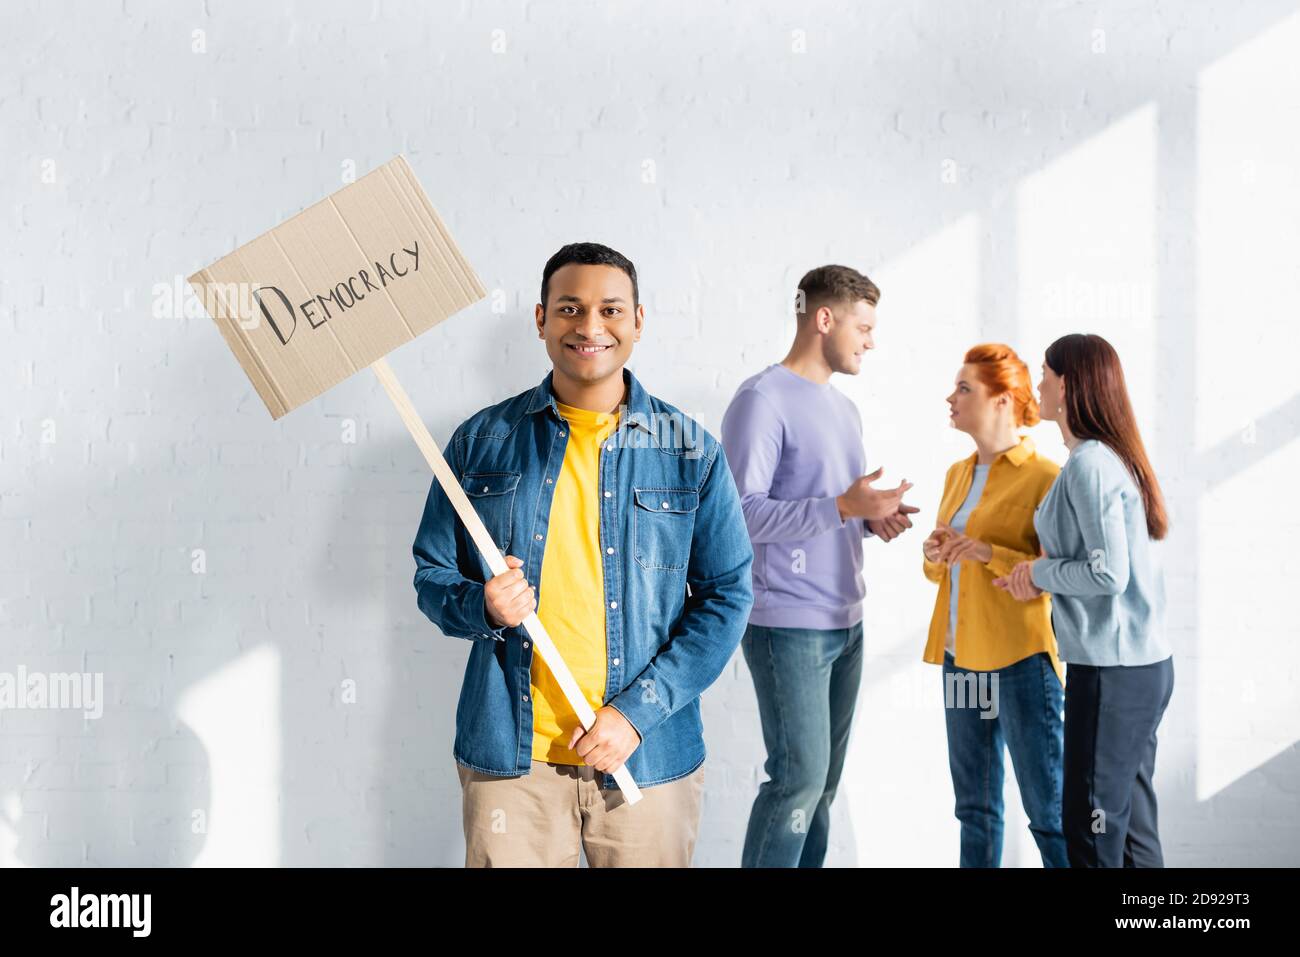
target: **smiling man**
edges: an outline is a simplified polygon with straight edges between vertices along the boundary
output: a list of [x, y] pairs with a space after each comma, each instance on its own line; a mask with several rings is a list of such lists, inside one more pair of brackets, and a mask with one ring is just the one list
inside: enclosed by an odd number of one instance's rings
[[914, 508], [901, 503], [909, 482], [892, 489], [872, 488], [882, 469], [866, 476], [861, 421], [856, 405], [828, 382], [833, 373], [858, 375], [864, 354], [873, 349], [879, 288], [864, 275], [847, 266], [829, 265], [810, 270], [801, 281], [796, 302], [797, 330], [787, 357], [741, 383], [721, 427], [755, 552], [753, 571], [755, 603], [741, 646], [754, 682], [767, 752], [766, 775], [753, 806], [742, 853], [742, 867], [820, 867], [827, 849], [830, 810], [843, 767], [861, 674], [863, 646], [863, 537], [872, 535], [888, 542], [908, 528]]
[[[554, 367], [539, 385], [477, 413], [455, 430], [445, 455], [491, 534], [507, 556], [508, 572], [491, 578], [437, 481], [432, 483], [414, 546], [418, 606], [445, 634], [473, 641], [460, 697], [453, 750], [462, 786], [467, 866], [577, 866], [581, 846], [591, 866], [688, 866], [694, 850], [702, 801], [704, 749], [699, 696], [719, 675], [740, 640], [752, 601], [750, 567], [753, 556], [733, 479], [720, 443], [672, 406], [648, 394], [625, 366], [644, 327], [634, 265], [621, 254], [597, 243], [565, 245], [545, 264], [534, 323]], [[521, 624], [535, 609], [597, 716], [585, 733]], [[637, 806], [626, 805], [611, 776], [624, 763], [644, 795]], [[681, 421], [683, 428], [656, 430], [654, 422]]]

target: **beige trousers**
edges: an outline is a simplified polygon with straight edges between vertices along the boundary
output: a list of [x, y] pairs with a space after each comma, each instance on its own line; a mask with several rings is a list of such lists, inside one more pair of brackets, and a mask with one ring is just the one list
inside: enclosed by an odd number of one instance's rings
[[627, 805], [618, 789], [601, 790], [594, 767], [565, 765], [532, 760], [530, 773], [516, 778], [488, 775], [456, 765], [461, 783], [467, 867], [577, 867], [580, 845], [591, 867], [689, 867], [697, 837], [703, 794], [703, 765], [681, 779], [642, 789], [642, 800], [635, 806]]

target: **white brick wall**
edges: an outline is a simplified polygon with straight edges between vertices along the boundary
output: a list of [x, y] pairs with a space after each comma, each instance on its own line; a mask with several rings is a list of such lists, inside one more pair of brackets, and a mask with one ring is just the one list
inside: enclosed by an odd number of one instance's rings
[[[1287, 2], [1197, 4], [589, 3], [358, 4], [122, 2], [111, 6], [8, 2], [0, 16], [0, 212], [0, 671], [102, 671], [107, 704], [98, 721], [65, 711], [0, 711], [0, 862], [11, 864], [459, 864], [462, 847], [450, 738], [466, 644], [440, 636], [415, 609], [409, 548], [430, 476], [376, 383], [363, 374], [273, 424], [208, 319], [174, 316], [156, 292], [396, 153], [405, 152], [495, 298], [467, 311], [391, 357], [436, 437], [472, 411], [537, 382], [547, 361], [530, 328], [542, 263], [563, 242], [594, 238], [637, 261], [649, 320], [633, 366], [651, 389], [717, 427], [734, 386], [786, 350], [792, 284], [807, 267], [832, 260], [862, 267], [883, 286], [878, 347], [859, 379], [838, 382], [863, 409], [870, 463], [917, 482], [915, 500], [932, 518], [944, 467], [967, 449], [946, 427], [942, 402], [965, 347], [988, 338], [1012, 341], [1036, 370], [1044, 346], [1063, 331], [1100, 331], [1119, 346], [1175, 522], [1166, 550], [1178, 686], [1161, 734], [1158, 783], [1169, 864], [1300, 863], [1297, 630], [1291, 613], [1300, 421], [1294, 362], [1300, 199], [1298, 20]], [[866, 672], [829, 863], [951, 865], [958, 855], [936, 669], [918, 661], [934, 595], [918, 570], [921, 529], [892, 545], [869, 544]], [[740, 655], [704, 700], [710, 761], [698, 864], [735, 865], [764, 755], [751, 685]], [[1037, 861], [1009, 776], [1006, 864]], [[1061, 457], [1058, 437], [1041, 427], [1039, 443]]]

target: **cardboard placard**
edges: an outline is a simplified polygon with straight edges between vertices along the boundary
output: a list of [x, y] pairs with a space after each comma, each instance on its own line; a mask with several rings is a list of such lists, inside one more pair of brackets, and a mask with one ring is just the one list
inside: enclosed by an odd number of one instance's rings
[[274, 419], [281, 417], [487, 294], [482, 283], [461, 254], [405, 160], [399, 156], [188, 278]]

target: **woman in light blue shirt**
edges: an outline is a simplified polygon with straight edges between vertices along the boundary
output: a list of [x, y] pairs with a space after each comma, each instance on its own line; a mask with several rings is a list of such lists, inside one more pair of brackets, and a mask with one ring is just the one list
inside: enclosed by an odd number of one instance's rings
[[1155, 543], [1166, 536], [1168, 525], [1162, 493], [1141, 441], [1116, 350], [1100, 336], [1075, 334], [1058, 339], [1046, 351], [1040, 395], [1041, 417], [1057, 421], [1071, 455], [1037, 510], [1034, 523], [1045, 557], [1021, 563], [993, 583], [1023, 601], [1049, 591], [1053, 598], [1053, 624], [1062, 660], [1067, 663], [1062, 821], [1071, 866], [1163, 867], [1153, 781], [1157, 730], [1173, 689], [1172, 652], [1164, 629], [1165, 591]]

